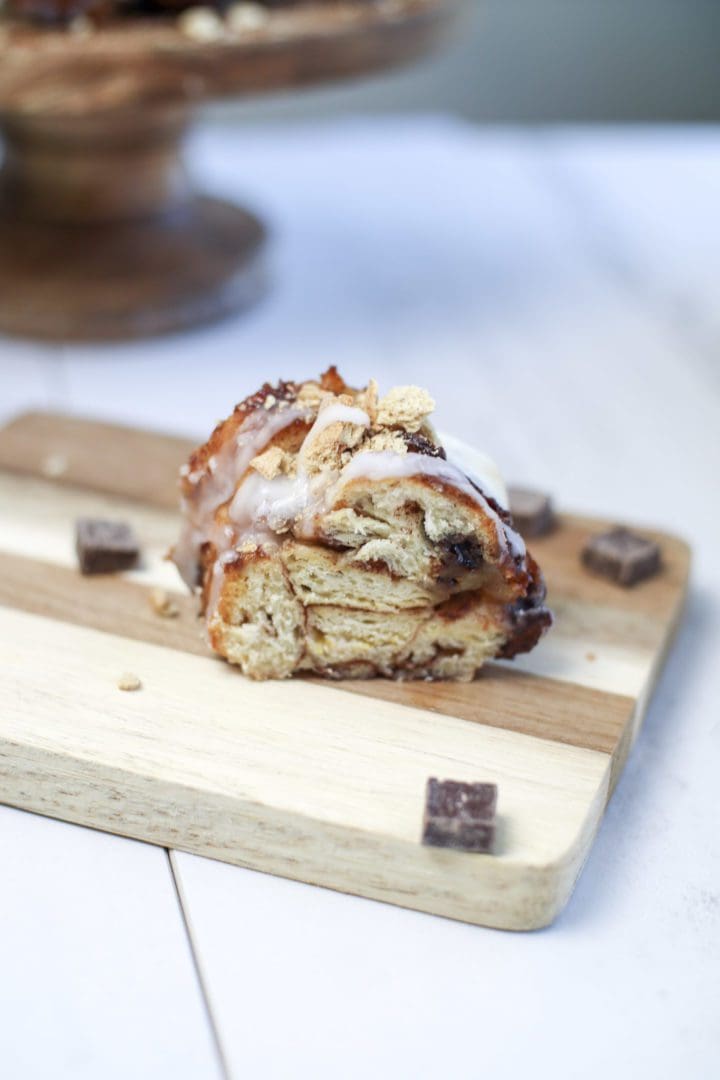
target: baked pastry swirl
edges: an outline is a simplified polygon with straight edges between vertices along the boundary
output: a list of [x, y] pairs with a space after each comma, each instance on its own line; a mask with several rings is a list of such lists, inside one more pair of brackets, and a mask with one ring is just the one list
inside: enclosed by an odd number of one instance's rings
[[531, 650], [551, 621], [542, 576], [507, 513], [505, 487], [490, 459], [475, 454], [468, 474], [449, 459], [429, 420], [435, 402], [419, 387], [398, 387], [380, 398], [374, 380], [361, 390], [351, 389], [332, 367], [316, 382], [267, 384], [235, 408], [181, 470], [184, 529], [172, 556], [188, 586], [199, 591], [210, 647], [253, 679], [282, 678], [305, 671], [333, 677], [391, 676], [405, 678], [471, 680], [485, 660]]

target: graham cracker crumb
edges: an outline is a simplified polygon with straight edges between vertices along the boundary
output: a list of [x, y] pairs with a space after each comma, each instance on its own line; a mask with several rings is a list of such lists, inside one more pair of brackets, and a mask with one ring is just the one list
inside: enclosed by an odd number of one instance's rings
[[237, 549], [239, 553], [244, 554], [254, 554], [258, 549], [258, 545], [254, 542], [250, 541], [246, 541], [240, 545]]
[[403, 455], [408, 453], [407, 443], [399, 433], [392, 431], [385, 430], [370, 436], [366, 441], [362, 447], [363, 451], [369, 451], [376, 452], [389, 451]]
[[597, 658], [595, 653], [590, 651], [586, 653], [586, 659], [590, 662], [594, 662]]
[[132, 673], [127, 672], [122, 674], [118, 680], [117, 685], [118, 689], [125, 691], [135, 691], [142, 688], [142, 683], [138, 676]]
[[170, 596], [163, 588], [153, 588], [149, 594], [149, 602], [152, 609], [157, 615], [166, 618], [175, 618], [180, 614], [179, 609]]
[[377, 425], [384, 427], [401, 427], [412, 433], [418, 431], [424, 420], [435, 409], [435, 402], [427, 391], [417, 386], [400, 386], [393, 389], [380, 400], [377, 411]]
[[316, 383], [309, 382], [303, 384], [299, 391], [295, 402], [301, 407], [313, 409], [319, 409], [322, 402], [334, 400], [334, 395], [329, 392], [324, 390]]
[[297, 471], [298, 455], [296, 454], [285, 451], [283, 461], [283, 471], [286, 476], [293, 478], [297, 475]]
[[285, 465], [286, 453], [279, 447], [273, 446], [251, 460], [250, 467], [267, 479], [271, 480], [285, 471]]
[[365, 428], [359, 424], [337, 421], [329, 425], [315, 436], [303, 454], [305, 467], [310, 474], [320, 471], [324, 468], [335, 468], [342, 462], [344, 454], [361, 443], [365, 435]]
[[308, 473], [312, 474], [318, 472], [327, 467], [337, 467], [338, 459], [341, 452], [340, 437], [343, 426], [342, 422], [338, 421], [325, 428], [303, 447], [303, 463]]
[[378, 385], [375, 379], [371, 378], [368, 383], [367, 387], [357, 395], [355, 404], [367, 413], [370, 419], [372, 425], [375, 425], [377, 417], [378, 399]]
[[277, 402], [277, 398], [272, 394], [268, 394], [264, 401], [264, 408], [268, 410], [272, 408]]

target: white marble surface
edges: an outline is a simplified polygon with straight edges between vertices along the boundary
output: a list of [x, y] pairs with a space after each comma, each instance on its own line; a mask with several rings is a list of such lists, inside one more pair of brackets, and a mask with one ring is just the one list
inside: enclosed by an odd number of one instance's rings
[[352, 122], [309, 129], [201, 132], [190, 147], [194, 170], [212, 189], [252, 203], [272, 222], [274, 292], [252, 315], [184, 336], [128, 345], [55, 348], [0, 340], [0, 418], [28, 406], [49, 406], [200, 435], [263, 377], [308, 375], [335, 361], [351, 381], [376, 372], [383, 385], [416, 380], [433, 388], [441, 426], [492, 451], [509, 477], [555, 490], [562, 506], [677, 530], [695, 549], [693, 588], [685, 625], [575, 895], [553, 929], [522, 937], [471, 928], [181, 855], [174, 856], [195, 951], [194, 971], [163, 851], [0, 809], [3, 885], [0, 891], [0, 1048], [13, 1078], [126, 1076], [311, 1078], [485, 1076], [710, 1078], [720, 1074], [720, 849], [718, 830], [720, 515], [720, 322], [716, 295], [720, 278], [720, 130], [481, 132], [433, 117]]

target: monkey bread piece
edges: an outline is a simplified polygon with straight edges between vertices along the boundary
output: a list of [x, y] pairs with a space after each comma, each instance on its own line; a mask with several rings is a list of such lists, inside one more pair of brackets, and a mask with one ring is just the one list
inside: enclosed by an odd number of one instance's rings
[[[511, 523], [504, 485], [494, 465], [480, 453], [471, 455], [469, 473], [450, 461], [429, 420], [435, 402], [419, 387], [397, 387], [381, 398], [374, 380], [361, 390], [351, 389], [332, 367], [316, 382], [267, 384], [239, 405], [181, 470], [184, 529], [172, 555], [186, 583], [200, 594], [210, 647], [253, 679], [284, 678], [301, 671], [339, 678], [381, 676], [469, 681], [487, 659], [530, 651], [551, 622], [541, 573]], [[463, 445], [447, 438], [456, 458]]]

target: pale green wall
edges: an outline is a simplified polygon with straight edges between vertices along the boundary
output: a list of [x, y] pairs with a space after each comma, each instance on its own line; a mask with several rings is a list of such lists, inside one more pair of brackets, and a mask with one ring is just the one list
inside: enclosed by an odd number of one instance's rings
[[468, 0], [476, 9], [468, 30], [438, 58], [412, 71], [350, 87], [306, 93], [239, 107], [248, 118], [292, 117], [348, 110], [449, 109], [478, 120], [493, 122], [534, 122], [586, 120], [720, 120], [720, 0]]

